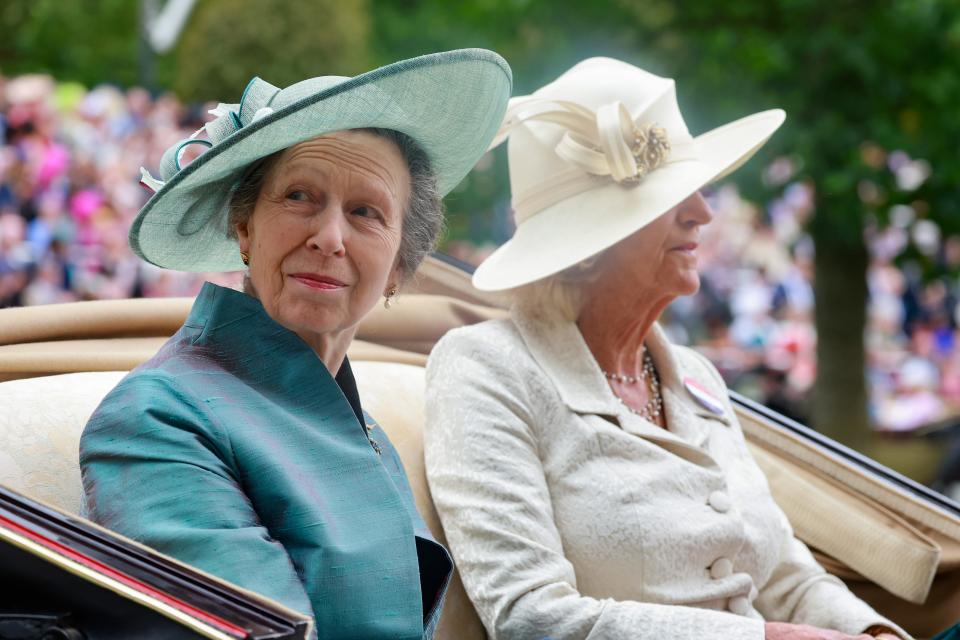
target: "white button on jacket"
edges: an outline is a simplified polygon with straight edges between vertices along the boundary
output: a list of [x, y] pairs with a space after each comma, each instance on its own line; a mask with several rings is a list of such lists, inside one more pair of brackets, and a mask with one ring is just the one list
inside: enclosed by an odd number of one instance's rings
[[719, 491], [713, 491], [708, 498], [708, 503], [717, 513], [725, 513], [729, 511], [731, 507], [731, 501], [729, 497], [725, 492]]
[[729, 599], [728, 607], [731, 612], [740, 615], [747, 615], [750, 611], [750, 604], [748, 600], [745, 596], [737, 596]]
[[[719, 375], [706, 359], [689, 349], [671, 346], [656, 326], [647, 343], [661, 379], [668, 431], [628, 412], [617, 402], [574, 323], [517, 316], [452, 331], [434, 348], [427, 370], [425, 453], [430, 488], [466, 589], [492, 639], [610, 640], [661, 637], [683, 640], [764, 640], [764, 619], [809, 624], [855, 634], [874, 624], [893, 626], [817, 565], [771, 497], [766, 480], [749, 453]], [[709, 410], [683, 386], [687, 378], [725, 407], [722, 414]]]
[[723, 557], [716, 560], [710, 567], [710, 574], [713, 579], [717, 580], [725, 578], [731, 575], [733, 570], [733, 562], [728, 558]]

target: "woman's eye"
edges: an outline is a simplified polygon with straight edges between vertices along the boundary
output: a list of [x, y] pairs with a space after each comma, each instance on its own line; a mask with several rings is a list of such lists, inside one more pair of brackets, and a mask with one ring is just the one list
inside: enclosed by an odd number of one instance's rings
[[354, 208], [351, 213], [363, 217], [377, 217], [377, 213], [375, 209], [365, 206], [360, 206]]
[[297, 190], [289, 193], [286, 197], [291, 200], [298, 201], [305, 201], [309, 199], [306, 193], [302, 191]]

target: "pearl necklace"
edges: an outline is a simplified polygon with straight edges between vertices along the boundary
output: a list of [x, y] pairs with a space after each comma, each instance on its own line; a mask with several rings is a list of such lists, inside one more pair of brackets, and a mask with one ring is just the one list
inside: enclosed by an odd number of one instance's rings
[[663, 408], [663, 400], [661, 392], [659, 379], [651, 356], [648, 350], [644, 347], [643, 364], [640, 377], [608, 372], [601, 370], [605, 377], [610, 380], [627, 384], [633, 384], [643, 381], [648, 385], [650, 397], [642, 409], [638, 410], [629, 405], [612, 389], [614, 395], [623, 407], [632, 413], [657, 424]]

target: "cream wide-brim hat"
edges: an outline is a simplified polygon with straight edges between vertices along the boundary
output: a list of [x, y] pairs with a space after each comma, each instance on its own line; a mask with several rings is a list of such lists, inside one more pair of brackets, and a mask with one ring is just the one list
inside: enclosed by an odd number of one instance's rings
[[780, 108], [753, 114], [692, 138], [677, 105], [674, 82], [615, 59], [595, 58], [583, 61], [530, 96], [513, 98], [494, 147], [507, 137], [509, 170], [516, 230], [512, 238], [493, 253], [474, 271], [473, 285], [483, 291], [507, 290], [553, 275], [600, 252], [632, 234], [670, 210], [705, 185], [732, 172], [752, 156], [786, 119]]
[[[502, 121], [512, 87], [511, 69], [497, 53], [481, 49], [462, 49], [403, 60], [354, 77], [325, 76], [304, 80], [282, 90], [256, 77], [250, 81], [238, 104], [221, 104], [212, 112], [216, 117], [193, 136], [174, 145], [162, 156], [159, 180], [143, 171], [143, 183], [155, 192], [136, 217], [129, 232], [129, 242], [134, 254], [157, 266], [185, 271], [227, 271], [244, 269], [237, 242], [228, 229], [228, 202], [237, 183], [249, 165], [278, 151], [331, 132], [367, 128], [393, 129], [414, 139], [429, 157], [441, 194], [445, 195], [465, 177], [488, 147]], [[207, 149], [189, 164], [181, 167], [182, 152], [190, 145], [202, 145]]]

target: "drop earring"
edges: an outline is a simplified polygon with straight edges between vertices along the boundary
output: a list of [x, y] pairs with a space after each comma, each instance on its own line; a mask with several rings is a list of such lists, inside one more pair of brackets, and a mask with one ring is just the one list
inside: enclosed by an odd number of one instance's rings
[[385, 309], [390, 309], [392, 305], [393, 298], [397, 293], [397, 286], [393, 284], [385, 295], [384, 306]]
[[245, 266], [249, 266], [249, 254], [243, 251], [240, 251], [240, 256], [242, 261]]

